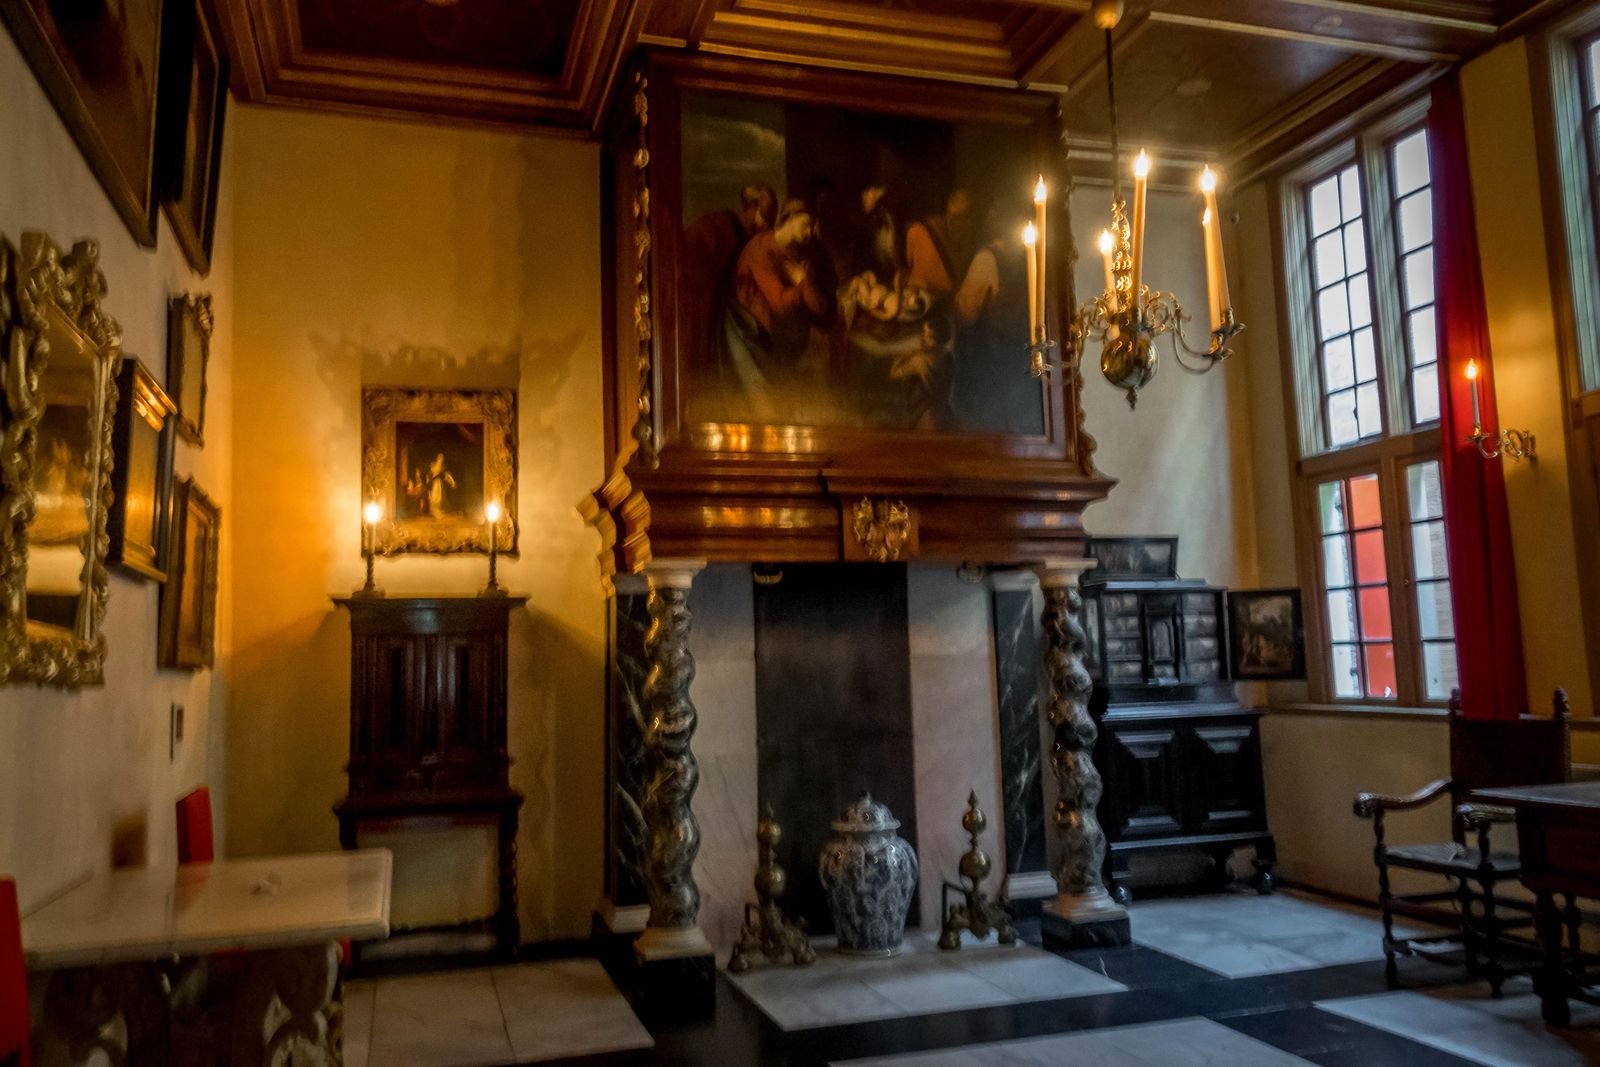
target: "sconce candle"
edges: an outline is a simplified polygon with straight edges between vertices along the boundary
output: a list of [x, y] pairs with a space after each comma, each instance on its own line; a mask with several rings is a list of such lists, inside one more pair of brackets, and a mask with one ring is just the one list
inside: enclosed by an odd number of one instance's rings
[[1038, 342], [1040, 334], [1040, 321], [1038, 312], [1040, 280], [1037, 253], [1038, 234], [1034, 223], [1029, 222], [1024, 228], [1022, 238], [1026, 251], [1029, 318], [1029, 336], [1030, 344]]
[[1142, 148], [1134, 164], [1134, 190], [1131, 221], [1131, 276], [1130, 297], [1135, 307], [1139, 307], [1139, 296], [1142, 272], [1148, 178], [1151, 167], [1150, 158]]
[[1465, 371], [1465, 375], [1471, 386], [1472, 418], [1475, 433], [1481, 429], [1480, 386], [1478, 379], [1478, 368], [1475, 360], [1469, 359]]
[[1215, 173], [1206, 165], [1201, 174], [1200, 187], [1204, 197], [1205, 211], [1203, 216], [1208, 292], [1211, 305], [1211, 327], [1214, 332], [1221, 328], [1231, 303], [1228, 288], [1216, 195], [1217, 181]]
[[1042, 175], [1039, 175], [1034, 188], [1033, 199], [1035, 210], [1035, 223], [1037, 230], [1037, 242], [1035, 250], [1038, 282], [1037, 304], [1034, 319], [1042, 328], [1047, 321], [1046, 298], [1048, 270], [1047, 247], [1047, 213], [1048, 189]]
[[376, 540], [376, 525], [382, 517], [382, 508], [376, 501], [369, 501], [364, 505], [363, 516], [362, 553], [365, 559], [366, 575], [364, 584], [354, 595], [371, 597], [382, 596], [384, 591], [374, 583], [374, 560]]

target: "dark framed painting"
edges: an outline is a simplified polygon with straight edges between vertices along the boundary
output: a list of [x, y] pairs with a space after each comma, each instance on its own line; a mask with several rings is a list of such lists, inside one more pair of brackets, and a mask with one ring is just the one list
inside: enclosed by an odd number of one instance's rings
[[213, 666], [214, 660], [220, 545], [220, 508], [190, 477], [177, 485], [173, 499], [173, 514], [170, 524], [167, 580], [161, 591], [158, 661], [162, 668], [194, 669]]
[[207, 367], [213, 327], [212, 297], [208, 294], [187, 294], [171, 298], [169, 305], [168, 330], [167, 377], [169, 393], [177, 408], [177, 430], [186, 440], [198, 447], [203, 447]]
[[491, 501], [501, 508], [494, 535], [498, 552], [514, 556], [517, 552], [516, 495], [517, 487], [517, 407], [515, 390], [443, 390], [368, 388], [362, 394], [363, 503], [377, 503], [382, 515], [374, 531], [374, 551], [380, 554], [408, 552], [452, 553], [489, 551], [489, 534], [484, 510]]
[[156, 215], [159, 196], [156, 155], [163, 30], [164, 0], [0, 0], [0, 14], [106, 193], [136, 241], [151, 248], [156, 244]]
[[131, 574], [160, 582], [166, 580], [167, 525], [172, 501], [172, 471], [175, 405], [143, 364], [135, 358], [126, 357], [118, 381], [119, 400], [113, 425], [114, 466], [112, 475], [113, 497], [108, 514], [108, 562]]
[[1093, 574], [1098, 578], [1135, 578], [1172, 579], [1177, 577], [1177, 560], [1178, 536], [1152, 536], [1148, 537], [1091, 537], [1086, 544], [1086, 554], [1099, 562]]
[[227, 105], [229, 67], [209, 5], [197, 0], [170, 0], [160, 115], [161, 197], [173, 233], [191, 266], [203, 276], [209, 272], [215, 225], [222, 145]]
[[1302, 679], [1306, 678], [1306, 655], [1300, 589], [1283, 589], [1227, 592], [1227, 602], [1231, 673], [1236, 681]]

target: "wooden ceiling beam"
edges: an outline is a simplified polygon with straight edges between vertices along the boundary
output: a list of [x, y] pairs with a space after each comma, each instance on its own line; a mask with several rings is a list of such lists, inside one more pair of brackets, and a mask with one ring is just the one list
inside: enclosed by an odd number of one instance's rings
[[1309, 43], [1358, 54], [1364, 54], [1397, 61], [1421, 63], [1450, 62], [1459, 58], [1459, 54], [1313, 32], [1300, 31], [1256, 23], [1246, 23], [1210, 17], [1155, 11], [1150, 16], [1151, 22], [1211, 30], [1245, 36]]
[[[1054, 89], [1063, 92], [1069, 98], [1078, 94], [1090, 78], [1103, 70], [1105, 53], [1104, 34], [1089, 18], [1082, 18], [1044, 55], [1027, 69], [1018, 74], [1018, 83], [1025, 87]], [[1119, 57], [1137, 39], [1149, 24], [1151, 5], [1147, 2], [1132, 3], [1113, 33], [1113, 53]]]

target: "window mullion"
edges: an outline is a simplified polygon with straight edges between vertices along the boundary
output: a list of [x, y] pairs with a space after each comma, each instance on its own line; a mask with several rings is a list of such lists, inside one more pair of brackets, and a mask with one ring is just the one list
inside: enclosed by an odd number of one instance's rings
[[1426, 703], [1424, 687], [1421, 683], [1421, 654], [1420, 626], [1416, 615], [1415, 578], [1410, 556], [1410, 525], [1404, 489], [1402, 464], [1389, 454], [1380, 461], [1379, 480], [1385, 531], [1385, 552], [1390, 576], [1389, 595], [1395, 654], [1397, 697], [1404, 706], [1417, 707]]
[[1398, 243], [1391, 196], [1390, 166], [1385, 143], [1377, 137], [1362, 138], [1364, 191], [1368, 207], [1368, 239], [1369, 275], [1373, 289], [1375, 333], [1380, 367], [1379, 382], [1387, 434], [1394, 435], [1406, 433], [1412, 429], [1407, 352], [1403, 334], [1402, 287], [1397, 254]]

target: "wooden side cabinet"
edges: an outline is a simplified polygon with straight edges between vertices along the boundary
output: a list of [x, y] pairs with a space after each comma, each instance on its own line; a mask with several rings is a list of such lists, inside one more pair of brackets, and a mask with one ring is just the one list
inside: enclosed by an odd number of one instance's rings
[[[498, 866], [498, 903], [493, 917], [447, 928], [459, 932], [481, 929], [494, 933], [499, 954], [509, 957], [520, 943], [515, 865], [518, 816], [523, 797], [509, 786], [507, 738], [508, 635], [510, 612], [525, 603], [525, 597], [335, 597], [351, 613], [352, 641], [349, 792], [336, 806], [342, 846], [355, 849], [361, 831], [417, 830], [485, 824], [495, 826]], [[410, 927], [400, 932], [426, 932], [440, 927]]]

